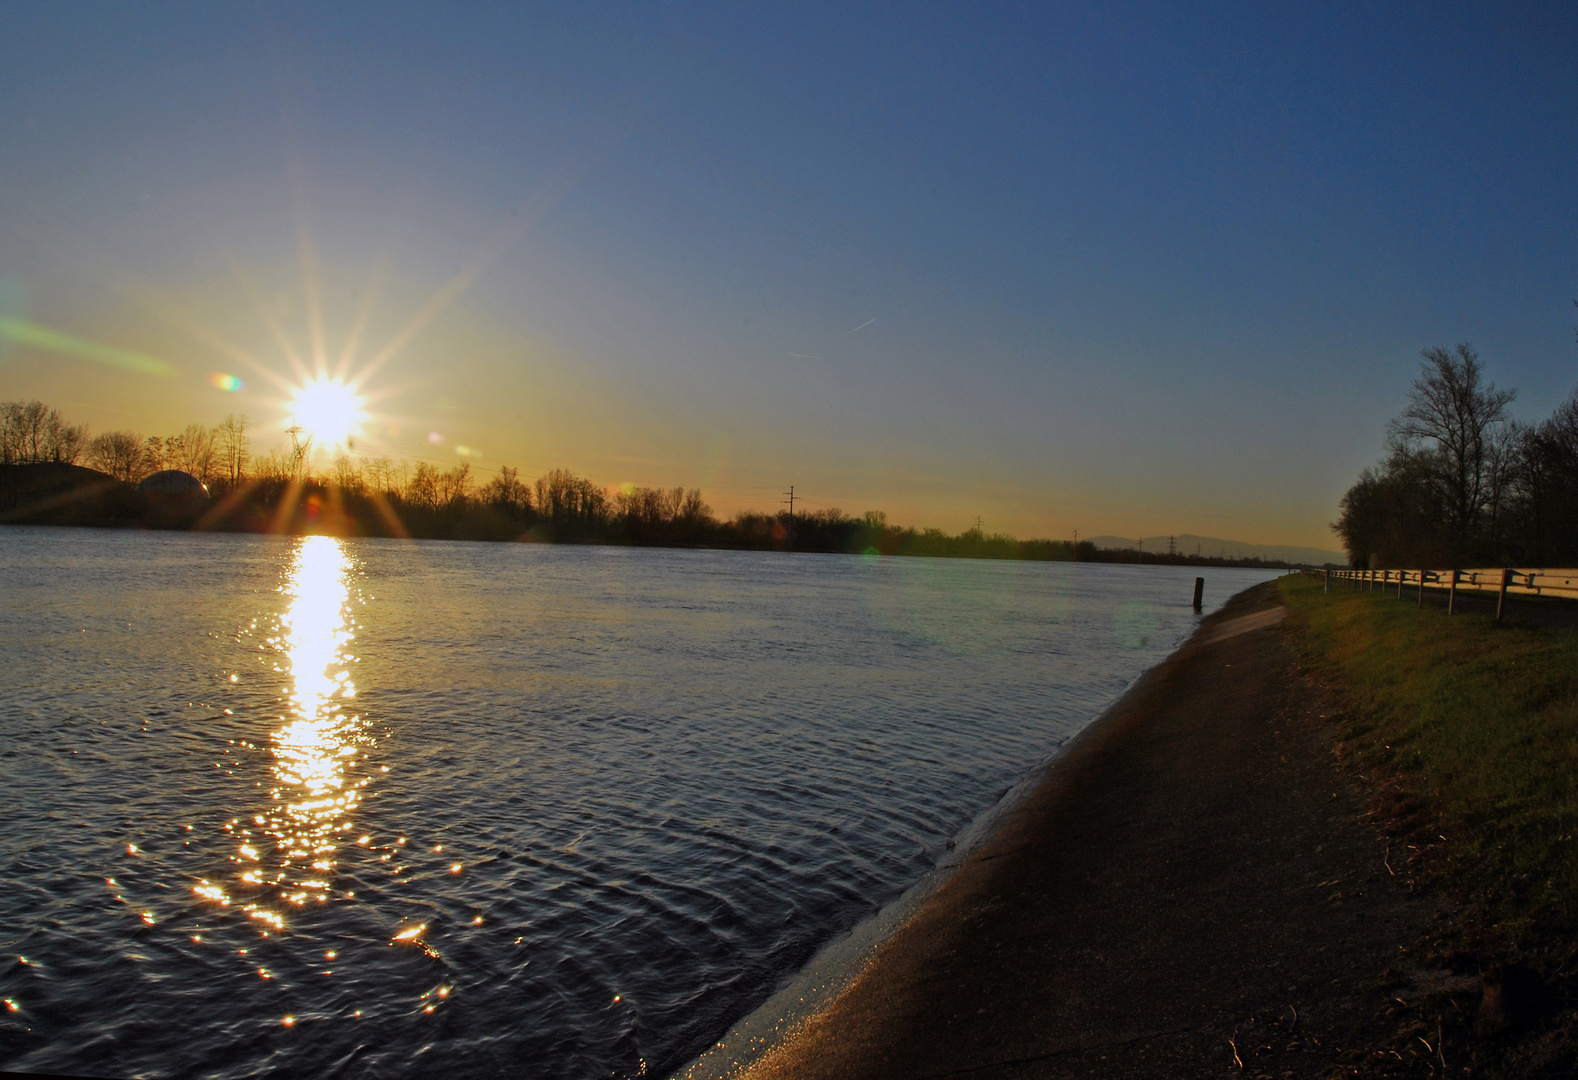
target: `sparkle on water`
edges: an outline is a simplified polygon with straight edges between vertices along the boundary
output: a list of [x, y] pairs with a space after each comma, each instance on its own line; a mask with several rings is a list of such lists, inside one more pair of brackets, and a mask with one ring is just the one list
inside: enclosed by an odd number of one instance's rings
[[[336, 851], [353, 825], [352, 817], [368, 779], [357, 767], [366, 737], [361, 717], [350, 709], [356, 692], [350, 669], [357, 659], [348, 652], [356, 629], [349, 606], [350, 561], [339, 540], [315, 535], [299, 542], [282, 591], [290, 598], [277, 635], [267, 639], [280, 656], [289, 679], [289, 710], [272, 736], [273, 780], [266, 800], [249, 820], [235, 819], [227, 826], [239, 840], [234, 861], [239, 865], [235, 897], [250, 917], [283, 930], [290, 908], [330, 899]], [[195, 886], [198, 894], [228, 907], [234, 898], [206, 879]]]

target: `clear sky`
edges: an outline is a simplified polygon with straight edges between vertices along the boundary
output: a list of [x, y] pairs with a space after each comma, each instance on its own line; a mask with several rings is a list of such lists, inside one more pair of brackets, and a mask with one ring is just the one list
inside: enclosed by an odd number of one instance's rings
[[[0, 309], [0, 398], [38, 397], [93, 427], [155, 434], [245, 411], [268, 446], [287, 423], [287, 388], [320, 364], [349, 373], [370, 403], [358, 452], [537, 473], [562, 465], [603, 484], [701, 486], [717, 511], [773, 507], [791, 483], [809, 508], [882, 509], [899, 522], [1048, 536], [1185, 532], [1332, 548], [1336, 499], [1379, 451], [1425, 346], [1472, 341], [1498, 383], [1519, 387], [1517, 415], [1537, 420], [1578, 384], [1578, 5], [1422, 4], [633, 5], [7, 4], [0, 36]], [[40, 339], [37, 328], [156, 359], [138, 371], [78, 347]]]

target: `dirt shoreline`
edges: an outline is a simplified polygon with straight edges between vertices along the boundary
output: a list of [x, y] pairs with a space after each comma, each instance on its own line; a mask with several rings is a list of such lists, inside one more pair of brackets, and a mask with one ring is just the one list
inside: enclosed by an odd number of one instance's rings
[[833, 1001], [737, 1074], [754, 1080], [802, 1078], [1322, 1076], [1349, 1072], [1392, 1033], [1388, 1001], [1429, 991], [1430, 974], [1411, 969], [1410, 953], [1440, 915], [1439, 902], [1388, 869], [1381, 839], [1363, 820], [1365, 796], [1333, 760], [1337, 712], [1319, 686], [1305, 675], [1282, 630], [1274, 581], [1239, 594], [1049, 766], [1042, 781], [889, 938]]

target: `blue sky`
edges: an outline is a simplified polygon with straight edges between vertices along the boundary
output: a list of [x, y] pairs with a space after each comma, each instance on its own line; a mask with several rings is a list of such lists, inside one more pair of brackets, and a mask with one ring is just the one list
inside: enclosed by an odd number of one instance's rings
[[[1565, 5], [973, 5], [583, 5], [553, 7], [12, 5], [0, 55], [0, 278], [27, 321], [167, 359], [178, 374], [160, 380], [13, 343], [0, 358], [0, 397], [37, 396], [94, 425], [159, 432], [245, 410], [269, 441], [283, 428], [291, 349], [310, 367], [315, 324], [335, 361], [361, 316], [353, 374], [439, 292], [448, 300], [363, 384], [373, 414], [362, 450], [453, 465], [463, 444], [475, 469], [568, 467], [604, 483], [702, 485], [715, 508], [770, 507], [790, 482], [810, 503], [957, 530], [975, 519], [1023, 535], [1198, 533], [1330, 547], [1336, 499], [1379, 448], [1426, 345], [1473, 341], [1498, 382], [1519, 387], [1518, 415], [1537, 419], [1578, 384], [1578, 9]], [[216, 370], [241, 375], [247, 389], [230, 395], [209, 385]]]

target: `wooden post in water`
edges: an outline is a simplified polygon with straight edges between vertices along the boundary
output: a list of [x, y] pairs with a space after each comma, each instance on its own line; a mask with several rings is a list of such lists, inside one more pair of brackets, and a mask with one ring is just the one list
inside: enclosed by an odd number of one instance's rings
[[1454, 614], [1455, 600], [1460, 571], [1454, 568], [1451, 572], [1451, 578], [1449, 592], [1448, 615]]
[[1196, 577], [1194, 585], [1193, 600], [1193, 609], [1197, 612], [1202, 610], [1204, 581], [1204, 577]]
[[1505, 601], [1509, 584], [1513, 573], [1511, 568], [1503, 569], [1499, 590], [1496, 615], [1496, 622], [1500, 623], [1503, 619]]

